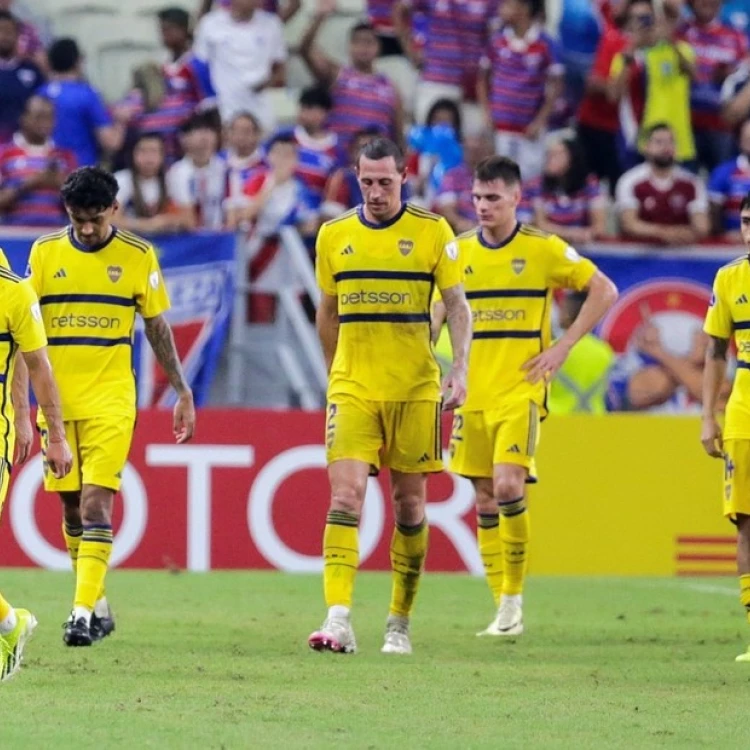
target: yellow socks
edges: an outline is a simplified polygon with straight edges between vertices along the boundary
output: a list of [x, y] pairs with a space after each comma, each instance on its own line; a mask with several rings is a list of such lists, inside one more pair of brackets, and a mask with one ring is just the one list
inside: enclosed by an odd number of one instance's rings
[[323, 550], [324, 562], [324, 592], [327, 607], [342, 606], [351, 609], [354, 584], [358, 563], [358, 516], [346, 512], [333, 510], [328, 512], [324, 536]]
[[71, 561], [74, 574], [77, 568], [78, 555], [83, 533], [83, 526], [70, 524], [64, 520], [62, 529], [65, 542]]
[[397, 524], [393, 534], [390, 551], [392, 571], [392, 593], [390, 609], [390, 616], [409, 617], [413, 607], [415, 597], [418, 589], [427, 551], [428, 537], [428, 526], [425, 518], [421, 523], [415, 526], [406, 526]]
[[504, 573], [502, 585], [502, 595], [518, 595], [522, 594], [527, 567], [528, 545], [530, 534], [529, 514], [527, 510], [525, 498], [520, 498], [509, 503], [501, 503], [498, 508], [503, 518], [500, 534], [502, 541], [504, 556]]
[[487, 582], [492, 593], [495, 605], [499, 606], [503, 582], [503, 549], [499, 523], [499, 513], [479, 513], [477, 517], [477, 536], [479, 552], [484, 566]]
[[750, 574], [745, 574], [740, 576], [740, 600], [744, 608], [746, 609], [748, 621], [750, 622]]
[[97, 600], [103, 590], [104, 581], [107, 571], [112, 549], [112, 530], [111, 525], [84, 525], [78, 554], [75, 599], [75, 607], [93, 611]]

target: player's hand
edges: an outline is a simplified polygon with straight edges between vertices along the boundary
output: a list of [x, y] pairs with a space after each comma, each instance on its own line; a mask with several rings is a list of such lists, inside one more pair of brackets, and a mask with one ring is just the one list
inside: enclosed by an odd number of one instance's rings
[[195, 429], [196, 416], [192, 392], [189, 390], [179, 396], [173, 412], [173, 432], [175, 439], [178, 444], [182, 444], [187, 442], [193, 437]]
[[562, 342], [559, 342], [548, 349], [525, 363], [521, 369], [526, 371], [526, 380], [533, 384], [537, 383], [542, 380], [549, 383], [556, 374], [567, 358], [570, 348]]
[[715, 458], [724, 458], [722, 434], [721, 429], [716, 419], [713, 417], [704, 417], [702, 422], [701, 437], [701, 442], [708, 455]]
[[29, 458], [33, 443], [33, 430], [29, 416], [21, 416], [17, 412], [14, 423], [16, 438], [16, 444], [14, 462], [15, 465], [23, 465]]
[[466, 369], [453, 367], [444, 380], [442, 389], [443, 399], [443, 411], [453, 410], [463, 405], [466, 399], [467, 388], [466, 387]]
[[45, 459], [48, 466], [55, 478], [60, 479], [66, 476], [70, 471], [72, 467], [72, 455], [67, 440], [63, 438], [62, 440], [52, 442], [48, 442]]

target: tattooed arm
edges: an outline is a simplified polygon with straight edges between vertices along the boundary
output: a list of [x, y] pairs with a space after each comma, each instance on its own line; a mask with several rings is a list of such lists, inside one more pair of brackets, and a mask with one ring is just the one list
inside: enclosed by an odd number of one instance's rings
[[711, 457], [723, 458], [723, 446], [721, 430], [716, 418], [716, 406], [726, 374], [729, 340], [711, 335], [706, 354], [703, 381], [702, 422], [701, 441], [705, 450]]
[[462, 284], [445, 289], [441, 289], [442, 300], [445, 307], [447, 321], [453, 353], [453, 360], [451, 370], [443, 384], [444, 394], [444, 409], [448, 410], [460, 407], [466, 399], [466, 382], [469, 353], [472, 335], [472, 322], [471, 311]]
[[165, 372], [170, 383], [177, 393], [178, 400], [174, 410], [174, 420], [173, 427], [175, 437], [178, 443], [184, 443], [190, 440], [194, 433], [196, 418], [192, 392], [185, 379], [175, 345], [171, 329], [163, 315], [159, 315], [151, 318], [144, 318], [145, 333], [157, 360]]

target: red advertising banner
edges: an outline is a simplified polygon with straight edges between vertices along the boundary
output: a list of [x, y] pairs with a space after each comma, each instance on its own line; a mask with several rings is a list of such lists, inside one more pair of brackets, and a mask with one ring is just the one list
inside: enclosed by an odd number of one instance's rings
[[[203, 410], [199, 415], [197, 439], [188, 445], [178, 446], [171, 441], [171, 414], [161, 411], [141, 411], [121, 493], [116, 502], [113, 564], [133, 568], [177, 568], [198, 571], [245, 568], [275, 568], [292, 572], [322, 571], [321, 542], [328, 503], [323, 413]], [[69, 569], [69, 561], [60, 535], [61, 515], [59, 499], [43, 491], [41, 459], [38, 455], [15, 472], [0, 531], [2, 565]], [[429, 570], [481, 572], [474, 532], [473, 496], [470, 485], [445, 473], [430, 478], [428, 511], [431, 528]], [[362, 568], [375, 570], [389, 570], [389, 546], [393, 522], [386, 471], [376, 480], [370, 480], [360, 534]]]

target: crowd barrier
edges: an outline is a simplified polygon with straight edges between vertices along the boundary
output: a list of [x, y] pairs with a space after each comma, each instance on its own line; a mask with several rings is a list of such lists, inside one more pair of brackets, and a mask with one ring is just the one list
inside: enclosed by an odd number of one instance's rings
[[[170, 414], [161, 410], [142, 411], [115, 516], [114, 564], [130, 568], [209, 570], [216, 569], [271, 569], [309, 573], [322, 570], [320, 549], [328, 497], [322, 413], [201, 410], [196, 439], [181, 447], [172, 442]], [[695, 418], [632, 415], [552, 417], [544, 423], [538, 461], [541, 482], [530, 490], [532, 519], [531, 572], [537, 574], [598, 575], [716, 575], [733, 573], [734, 528], [722, 516], [722, 464], [705, 456], [699, 442], [699, 423]], [[68, 569], [69, 562], [61, 540], [59, 500], [43, 492], [40, 455], [16, 470], [0, 533], [4, 565]], [[482, 572], [476, 548], [472, 490], [468, 482], [443, 473], [430, 478], [428, 514], [431, 530], [428, 571]], [[392, 519], [386, 475], [370, 481], [361, 528], [361, 561], [365, 570], [388, 570]]]

